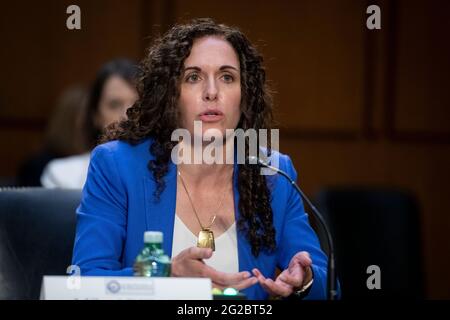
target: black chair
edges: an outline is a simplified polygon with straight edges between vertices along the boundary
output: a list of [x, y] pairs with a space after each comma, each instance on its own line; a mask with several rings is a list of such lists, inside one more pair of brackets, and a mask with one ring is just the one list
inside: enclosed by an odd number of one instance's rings
[[[356, 187], [335, 187], [325, 189], [319, 193], [316, 199], [317, 207], [321, 210], [329, 224], [333, 235], [336, 257], [336, 267], [341, 286], [343, 299], [362, 299], [371, 298], [389, 299], [407, 298], [424, 299], [424, 284], [419, 209], [415, 197], [406, 191], [380, 188]], [[372, 265], [379, 266], [381, 277], [381, 290], [368, 289], [367, 280], [374, 271], [368, 272], [367, 268]]]
[[66, 271], [71, 262], [76, 223], [76, 216], [75, 211], [80, 202], [81, 190], [50, 189], [38, 188], [2, 188], [0, 194], [0, 299], [39, 299], [41, 284], [43, 275], [66, 275]]

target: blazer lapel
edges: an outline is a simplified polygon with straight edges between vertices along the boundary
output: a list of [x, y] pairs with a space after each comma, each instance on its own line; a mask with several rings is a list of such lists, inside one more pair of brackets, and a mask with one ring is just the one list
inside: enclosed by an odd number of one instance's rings
[[146, 226], [146, 230], [162, 231], [164, 233], [163, 246], [164, 251], [170, 258], [172, 254], [173, 233], [176, 205], [176, 194], [177, 190], [176, 171], [176, 166], [171, 161], [169, 164], [169, 170], [164, 178], [165, 182], [165, 190], [161, 193], [159, 201], [156, 200], [153, 194], [157, 187], [156, 181], [152, 178], [144, 177], [145, 202]]

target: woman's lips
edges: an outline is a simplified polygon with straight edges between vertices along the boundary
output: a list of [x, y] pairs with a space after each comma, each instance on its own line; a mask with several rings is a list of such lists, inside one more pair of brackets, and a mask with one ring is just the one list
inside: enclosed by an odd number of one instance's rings
[[199, 117], [202, 122], [217, 122], [223, 119], [224, 117], [224, 115], [222, 114], [203, 114], [199, 116]]
[[199, 115], [200, 120], [203, 122], [217, 122], [223, 119], [224, 118], [224, 114], [219, 110], [214, 108], [213, 109], [209, 109], [203, 112]]

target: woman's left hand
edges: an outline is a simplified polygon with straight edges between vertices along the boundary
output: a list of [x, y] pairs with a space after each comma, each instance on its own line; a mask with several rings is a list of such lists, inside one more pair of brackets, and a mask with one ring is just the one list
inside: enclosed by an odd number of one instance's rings
[[302, 251], [294, 255], [289, 264], [287, 269], [286, 269], [279, 274], [275, 281], [269, 278], [267, 278], [256, 268], [252, 269], [253, 274], [257, 277], [258, 281], [263, 288], [271, 295], [287, 297], [310, 281], [312, 277], [312, 271], [311, 269], [312, 261], [308, 252]]

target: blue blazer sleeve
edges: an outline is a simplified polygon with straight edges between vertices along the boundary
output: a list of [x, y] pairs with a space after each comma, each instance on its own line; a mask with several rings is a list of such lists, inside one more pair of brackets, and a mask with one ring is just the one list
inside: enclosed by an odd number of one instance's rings
[[[280, 248], [278, 259], [279, 263], [279, 267], [283, 270], [287, 268], [292, 257], [299, 251], [306, 251], [310, 254], [312, 262], [312, 268], [314, 275], [314, 281], [308, 295], [304, 300], [311, 299], [317, 300], [322, 299], [326, 299], [327, 294], [326, 289], [327, 265], [327, 257], [321, 249], [319, 240], [309, 223], [308, 216], [304, 209], [302, 200], [300, 196], [286, 179], [286, 189], [288, 193], [288, 201], [286, 215], [284, 223], [284, 229], [282, 232]], [[286, 164], [286, 168], [282, 168], [295, 182], [297, 179], [297, 174], [291, 160], [288, 156], [283, 155], [287, 161], [280, 162]]]
[[132, 276], [132, 268], [125, 268], [120, 264], [126, 233], [127, 209], [127, 200], [126, 191], [117, 170], [113, 152], [108, 147], [108, 143], [95, 148], [92, 153], [86, 182], [82, 192], [81, 202], [77, 210], [77, 231], [74, 246], [72, 264], [77, 265], [81, 270], [81, 275], [122, 276]]

